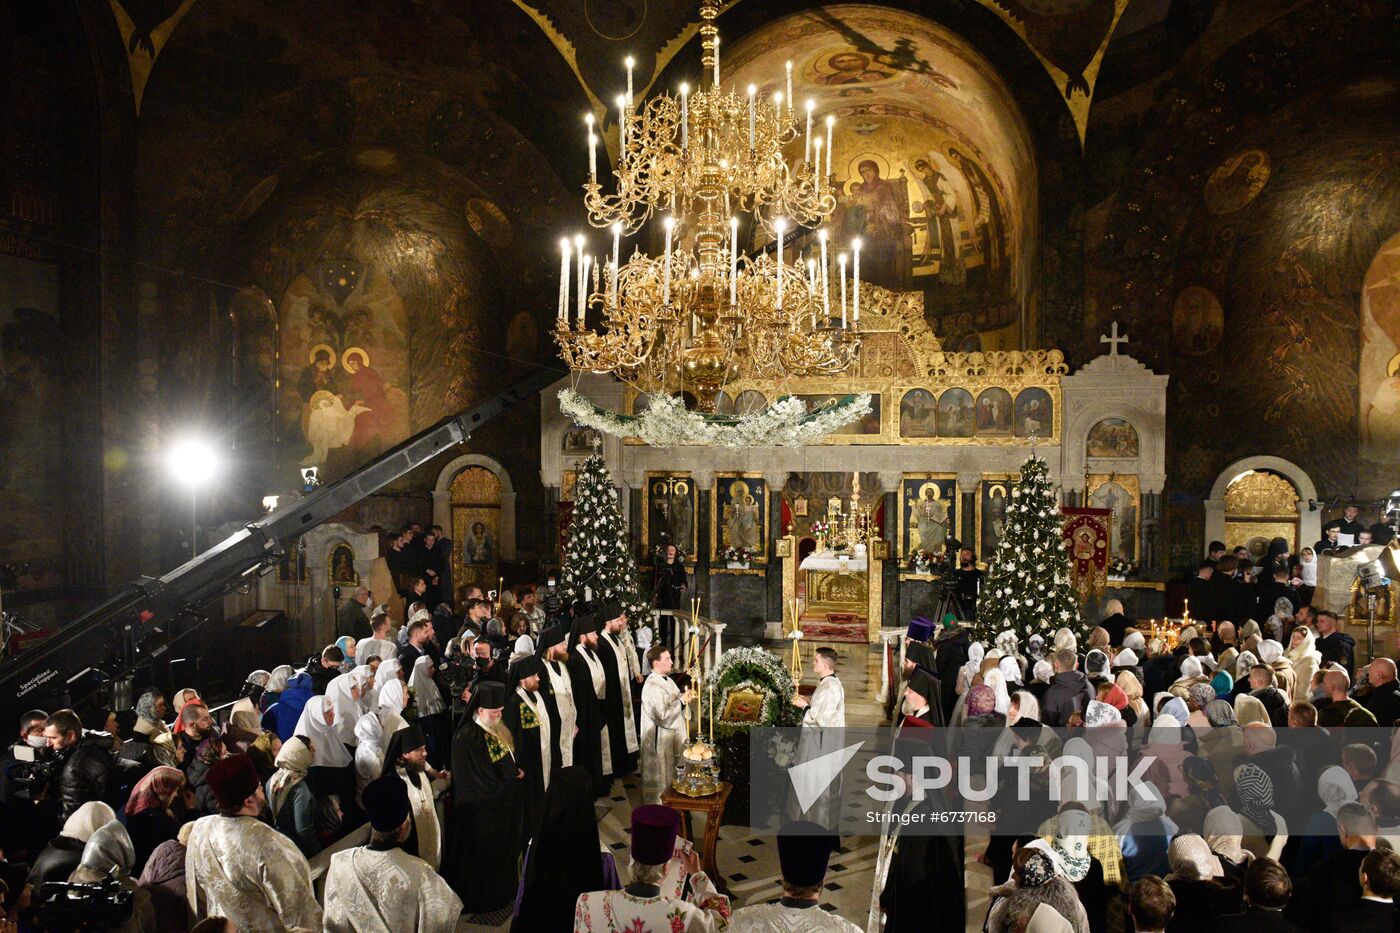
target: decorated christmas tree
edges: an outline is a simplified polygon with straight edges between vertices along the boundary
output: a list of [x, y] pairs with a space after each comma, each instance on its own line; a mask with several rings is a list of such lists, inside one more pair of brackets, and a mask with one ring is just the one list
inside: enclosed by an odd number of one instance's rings
[[974, 637], [990, 643], [998, 633], [1009, 629], [1019, 635], [1022, 645], [1032, 634], [1041, 634], [1049, 643], [1057, 629], [1067, 627], [1084, 643], [1088, 635], [1070, 579], [1068, 556], [1062, 535], [1061, 516], [1046, 462], [1034, 454], [1022, 466], [1020, 478], [1012, 487], [1007, 507], [1004, 533], [981, 589]]
[[632, 624], [636, 625], [646, 617], [647, 603], [641, 598], [636, 567], [630, 553], [628, 533], [622, 518], [618, 494], [601, 455], [595, 453], [582, 464], [576, 481], [573, 509], [562, 571], [561, 592], [567, 604], [590, 598], [594, 601], [615, 600], [623, 605]]

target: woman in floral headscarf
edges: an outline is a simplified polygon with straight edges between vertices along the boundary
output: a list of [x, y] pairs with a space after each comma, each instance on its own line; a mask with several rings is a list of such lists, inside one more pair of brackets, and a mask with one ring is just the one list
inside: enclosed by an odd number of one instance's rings
[[1013, 873], [1015, 888], [997, 901], [988, 916], [987, 928], [990, 933], [1020, 933], [1026, 929], [1038, 909], [1044, 904], [1057, 912], [1070, 926], [1074, 933], [1091, 933], [1088, 916], [1072, 884], [1058, 869], [1054, 856], [1039, 847], [1025, 846], [1015, 854]]
[[157, 767], [140, 780], [134, 787], [124, 808], [127, 829], [135, 850], [135, 864], [131, 872], [139, 875], [151, 853], [163, 842], [176, 838], [184, 811], [179, 795], [185, 786], [185, 775], [174, 767]]

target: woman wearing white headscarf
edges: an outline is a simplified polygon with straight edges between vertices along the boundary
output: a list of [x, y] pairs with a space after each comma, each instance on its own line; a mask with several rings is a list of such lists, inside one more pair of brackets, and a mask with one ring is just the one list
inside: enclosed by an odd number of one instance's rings
[[408, 725], [402, 714], [407, 702], [407, 691], [402, 681], [393, 678], [383, 684], [378, 691], [378, 703], [376, 714], [380, 720], [386, 740], [396, 732]]
[[979, 672], [986, 653], [985, 647], [979, 642], [973, 642], [968, 649], [968, 659], [960, 668], [955, 687], [956, 693], [961, 697], [973, 684], [973, 679]]
[[1055, 650], [1068, 649], [1075, 652], [1077, 655], [1078, 650], [1077, 639], [1073, 632], [1065, 626], [1056, 631], [1053, 642]]
[[90, 801], [79, 807], [64, 823], [60, 834], [49, 842], [38, 854], [31, 867], [30, 879], [37, 890], [45, 881], [66, 881], [73, 870], [78, 867], [86, 844], [95, 832], [103, 826], [117, 820], [116, 814], [108, 804], [100, 801]]
[[420, 717], [434, 715], [443, 711], [445, 707], [441, 693], [433, 677], [433, 666], [431, 657], [424, 655], [417, 659], [408, 684], [413, 693], [415, 707]]
[[1271, 639], [1265, 639], [1259, 643], [1258, 650], [1260, 662], [1272, 669], [1275, 687], [1286, 697], [1292, 697], [1296, 687], [1296, 675], [1290, 662], [1284, 658], [1283, 644]]
[[357, 792], [362, 793], [365, 786], [381, 775], [383, 759], [387, 745], [384, 729], [376, 710], [361, 715], [355, 726], [355, 731], [358, 741], [354, 756], [356, 775]]
[[413, 701], [418, 714], [416, 721], [425, 734], [430, 761], [435, 765], [441, 765], [445, 759], [448, 740], [446, 733], [449, 725], [445, 711], [446, 705], [433, 676], [434, 666], [430, 657], [425, 655], [417, 659], [408, 685], [413, 694]]
[[1298, 853], [1289, 868], [1291, 874], [1301, 877], [1323, 860], [1342, 850], [1336, 817], [1339, 809], [1346, 803], [1356, 801], [1358, 797], [1353, 780], [1344, 769], [1334, 765], [1325, 769], [1319, 776], [1317, 789], [1323, 808], [1310, 816], [1305, 826]]
[[1240, 878], [1254, 857], [1253, 853], [1242, 846], [1243, 834], [1243, 821], [1229, 806], [1221, 805], [1210, 810], [1204, 819], [1203, 836], [1212, 853], [1219, 857], [1225, 876]]
[[322, 848], [316, 834], [317, 811], [318, 805], [315, 795], [305, 780], [314, 761], [314, 739], [310, 748], [299, 736], [294, 736], [283, 745], [276, 758], [277, 770], [267, 782], [266, 795], [273, 826], [289, 838], [308, 859], [319, 854]]
[[308, 701], [294, 730], [294, 735], [307, 737], [311, 740], [314, 752], [313, 767], [341, 768], [350, 764], [351, 756], [335, 727], [336, 720], [335, 709], [330, 699], [325, 696], [313, 696]]
[[1003, 715], [1008, 711], [1010, 703], [1010, 697], [1005, 679], [999, 667], [990, 669], [983, 674], [983, 683], [992, 688], [995, 694], [995, 711]]
[[1011, 656], [1004, 656], [998, 663], [998, 667], [1007, 685], [1022, 685], [1022, 670], [1016, 658]]
[[1321, 656], [1315, 646], [1315, 636], [1312, 630], [1304, 625], [1299, 625], [1291, 633], [1289, 646], [1284, 653], [1284, 657], [1292, 663], [1295, 677], [1293, 694], [1289, 697], [1291, 703], [1308, 699], [1309, 685], [1321, 662]]
[[1238, 654], [1233, 673], [1235, 684], [1247, 683], [1250, 669], [1258, 663], [1258, 658], [1252, 651], [1244, 650]]
[[352, 673], [337, 675], [327, 686], [324, 697], [334, 707], [334, 731], [340, 744], [354, 746], [357, 741], [354, 732], [354, 727], [360, 714], [359, 701], [361, 689]]
[[150, 893], [139, 887], [131, 875], [136, 859], [134, 847], [126, 828], [118, 822], [113, 821], [97, 829], [85, 845], [79, 866], [67, 880], [74, 883], [93, 884], [115, 879], [119, 886], [132, 894], [132, 913], [120, 926], [105, 928], [117, 933], [156, 933], [157, 927], [156, 918]]
[[1191, 833], [1178, 836], [1171, 841], [1167, 857], [1172, 871], [1165, 879], [1177, 901], [1170, 928], [1174, 930], [1207, 930], [1215, 928], [1218, 918], [1239, 913], [1242, 907], [1242, 885], [1236, 880], [1221, 880], [1223, 869], [1219, 859], [1200, 835]]
[[1199, 658], [1187, 655], [1181, 661], [1179, 678], [1168, 688], [1169, 692], [1185, 700], [1189, 695], [1190, 688], [1198, 683], [1207, 683], [1208, 679]]
[[1166, 815], [1165, 804], [1158, 789], [1150, 785], [1133, 783], [1129, 791], [1126, 810], [1114, 828], [1124, 859], [1127, 878], [1130, 883], [1150, 874], [1165, 876], [1170, 870], [1167, 854], [1170, 841], [1177, 831], [1177, 827]]
[[998, 634], [995, 639], [995, 646], [1001, 653], [1003, 657], [1018, 657], [1019, 638], [1013, 630], [1007, 629]]
[[1236, 697], [1234, 706], [1237, 723], [1240, 728], [1246, 727], [1253, 723], [1271, 724], [1267, 709], [1259, 699], [1248, 693], [1241, 693]]
[[368, 664], [363, 664], [355, 667], [351, 672], [352, 681], [361, 689], [357, 703], [360, 716], [373, 710], [375, 698], [375, 670]]
[[383, 661], [376, 672], [374, 694], [372, 698], [373, 707], [377, 709], [381, 704], [379, 697], [384, 686], [392, 681], [402, 681], [400, 661], [396, 658], [391, 658]]

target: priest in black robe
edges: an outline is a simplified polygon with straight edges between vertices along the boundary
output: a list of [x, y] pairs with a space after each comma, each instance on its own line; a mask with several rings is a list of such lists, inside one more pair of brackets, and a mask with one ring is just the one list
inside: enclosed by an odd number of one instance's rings
[[573, 738], [576, 725], [576, 714], [567, 665], [568, 656], [565, 629], [557, 625], [546, 626], [539, 637], [536, 657], [541, 660], [540, 692], [550, 719], [551, 751], [551, 781], [562, 768], [572, 765]]
[[[885, 918], [884, 933], [923, 933], [936, 927], [931, 919], [942, 916], [960, 918], [955, 925], [960, 930], [966, 910], [966, 894], [963, 875], [963, 836], [928, 835], [928, 828], [933, 822], [930, 814], [961, 809], [961, 803], [943, 794], [946, 789], [926, 791], [923, 801], [914, 801], [909, 794], [892, 804], [890, 812], [904, 814], [914, 828], [909, 829], [900, 822], [890, 824], [888, 835], [882, 836], [877, 863], [877, 885], [884, 884], [879, 888], [878, 905]], [[913, 757], [931, 754], [931, 744], [937, 732], [928, 722], [908, 716], [901, 725], [895, 745], [895, 755], [901, 761], [901, 772], [909, 773]]]
[[614, 778], [621, 778], [633, 773], [639, 748], [636, 723], [632, 716], [632, 680], [622, 672], [629, 670], [627, 659], [620, 654], [620, 643], [604, 636], [615, 636], [626, 627], [626, 618], [622, 605], [608, 600], [602, 604], [597, 614], [599, 624], [603, 631], [597, 639], [597, 655], [602, 661], [606, 683], [606, 693], [602, 701], [602, 710], [609, 747], [604, 757], [604, 772]]
[[567, 663], [577, 718], [573, 749], [573, 765], [587, 768], [592, 776], [595, 796], [600, 797], [608, 794], [612, 783], [604, 775], [603, 743], [605, 728], [601, 698], [606, 692], [606, 671], [597, 653], [598, 627], [595, 616], [584, 614], [576, 617], [571, 631], [569, 654]]
[[523, 803], [524, 823], [527, 840], [533, 838], [542, 821], [545, 795], [555, 766], [552, 757], [551, 723], [539, 690], [543, 665], [533, 654], [521, 658], [511, 666], [512, 689], [506, 700], [502, 719], [513, 737], [517, 764], [524, 774], [525, 789]]
[[465, 718], [452, 743], [452, 768], [454, 803], [444, 875], [469, 913], [485, 913], [510, 904], [516, 892], [518, 864], [524, 844], [523, 796], [525, 789], [524, 773], [516, 762], [513, 738], [501, 719], [506, 693], [502, 684], [485, 681], [474, 693]]

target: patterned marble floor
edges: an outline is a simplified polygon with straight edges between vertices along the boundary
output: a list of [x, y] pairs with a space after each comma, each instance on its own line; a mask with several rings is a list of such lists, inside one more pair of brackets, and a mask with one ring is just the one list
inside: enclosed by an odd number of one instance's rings
[[[781, 876], [773, 837], [756, 835], [744, 826], [726, 826], [721, 829], [717, 853], [718, 867], [727, 880], [735, 907], [777, 900], [781, 893]], [[865, 837], [848, 840], [832, 860], [820, 906], [865, 928], [870, 905], [877, 839]], [[848, 725], [878, 725], [883, 717], [876, 700], [880, 685], [879, 652], [867, 646], [835, 644], [842, 661], [838, 672], [846, 692]], [[614, 786], [607, 810], [599, 822], [601, 840], [616, 852], [620, 869], [625, 865], [630, 811], [640, 800], [639, 784], [630, 778]], [[969, 840], [965, 875], [968, 891], [967, 933], [979, 930], [986, 912], [990, 871], [975, 861], [986, 840]], [[509, 930], [509, 919], [494, 926], [461, 922], [458, 933], [491, 933]], [[703, 832], [703, 817], [695, 816], [694, 831], [697, 837]], [[816, 683], [809, 671], [804, 677], [804, 684]], [[769, 647], [780, 653], [786, 645], [776, 644]]]

